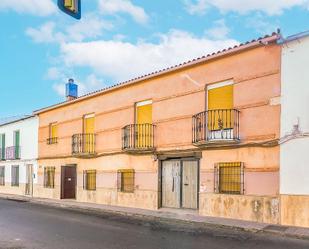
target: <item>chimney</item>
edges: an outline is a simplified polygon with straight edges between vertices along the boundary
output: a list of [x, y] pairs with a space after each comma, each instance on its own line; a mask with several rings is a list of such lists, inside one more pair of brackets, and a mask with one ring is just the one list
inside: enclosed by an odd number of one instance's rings
[[69, 101], [76, 99], [78, 96], [78, 85], [74, 83], [74, 79], [69, 79], [67, 84], [66, 85], [66, 100]]

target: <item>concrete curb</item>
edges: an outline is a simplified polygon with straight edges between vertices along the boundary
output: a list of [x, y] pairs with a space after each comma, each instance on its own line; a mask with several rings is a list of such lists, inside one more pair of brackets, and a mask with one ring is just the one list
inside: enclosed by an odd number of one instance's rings
[[259, 233], [268, 234], [298, 239], [309, 240], [309, 228], [293, 227], [277, 225], [273, 225], [253, 222], [248, 222], [244, 223], [253, 225], [243, 225], [244, 221], [239, 221], [239, 223], [232, 222], [229, 224], [230, 219], [225, 219], [219, 218], [217, 222], [215, 217], [212, 221], [199, 221], [191, 219], [186, 219], [178, 217], [168, 217], [161, 214], [163, 213], [148, 214], [122, 210], [116, 210], [105, 208], [92, 207], [79, 204], [81, 203], [69, 203], [45, 199], [38, 199], [24, 196], [6, 195], [0, 194], [0, 198], [3, 199], [22, 202], [27, 202], [44, 206], [64, 209], [94, 215], [102, 216], [111, 215], [125, 217], [126, 219], [137, 220], [141, 222], [145, 221], [149, 222], [158, 223], [171, 226], [176, 224], [181, 225], [185, 224], [190, 226], [185, 228], [188, 231], [201, 231], [206, 228], [211, 229], [211, 228], [222, 229], [230, 229], [236, 231], [241, 231], [253, 233]]

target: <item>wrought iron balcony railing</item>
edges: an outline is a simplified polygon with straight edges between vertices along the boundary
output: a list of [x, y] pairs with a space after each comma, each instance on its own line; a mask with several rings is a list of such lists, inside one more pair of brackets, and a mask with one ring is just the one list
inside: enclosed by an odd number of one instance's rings
[[48, 138], [47, 141], [48, 146], [49, 145], [53, 144], [57, 144], [58, 142], [58, 138], [56, 137], [51, 137], [53, 138]]
[[21, 151], [21, 147], [19, 146], [13, 146], [11, 147], [7, 147], [5, 150], [5, 160], [15, 160], [20, 159]]
[[95, 155], [96, 153], [95, 147], [96, 141], [95, 143], [96, 137], [96, 135], [92, 133], [83, 134], [85, 133], [81, 134], [74, 134], [72, 137], [72, 154], [78, 156], [88, 156]]
[[154, 150], [154, 137], [155, 125], [147, 123], [145, 124], [132, 124], [125, 126], [122, 130], [122, 149], [128, 151], [150, 151]]
[[239, 116], [240, 112], [235, 109], [219, 109], [215, 110], [210, 110], [199, 113], [193, 116], [193, 126], [192, 128], [193, 132], [193, 136], [192, 140], [193, 144], [200, 145], [208, 143], [217, 142], [222, 142], [239, 141]]

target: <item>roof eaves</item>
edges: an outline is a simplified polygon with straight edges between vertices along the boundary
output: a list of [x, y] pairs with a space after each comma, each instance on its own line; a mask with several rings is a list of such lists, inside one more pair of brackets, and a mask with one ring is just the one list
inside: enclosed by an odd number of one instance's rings
[[282, 38], [282, 43], [290, 42], [296, 40], [309, 36], [309, 30], [306, 31], [292, 35], [285, 38]]
[[24, 115], [24, 116], [17, 119], [14, 119], [6, 122], [0, 123], [0, 127], [1, 127], [11, 124], [15, 123], [28, 119], [35, 117], [35, 115]]

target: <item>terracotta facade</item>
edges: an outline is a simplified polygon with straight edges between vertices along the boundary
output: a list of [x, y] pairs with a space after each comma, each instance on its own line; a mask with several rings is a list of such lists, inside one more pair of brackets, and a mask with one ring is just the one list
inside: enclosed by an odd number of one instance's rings
[[[279, 166], [280, 150], [278, 144], [280, 133], [280, 62], [281, 46], [276, 43], [277, 38], [275, 34], [267, 40], [268, 44], [257, 42], [247, 47], [232, 50], [230, 54], [223, 53], [215, 58], [181, 67], [115, 87], [58, 105], [37, 111], [39, 118], [39, 156], [38, 183], [34, 190], [34, 196], [61, 199], [61, 166], [77, 165], [76, 199], [80, 201], [150, 209], [157, 209], [161, 207], [161, 165], [163, 160], [188, 157], [199, 159], [198, 212], [202, 215], [225, 217], [274, 223], [279, 223]], [[208, 86], [230, 80], [233, 84], [233, 98], [234, 108], [240, 111], [239, 122], [239, 140], [235, 143], [224, 142], [196, 146], [192, 142], [192, 116], [206, 110], [207, 97], [206, 90]], [[154, 141], [155, 151], [134, 152], [128, 153], [122, 149], [123, 126], [135, 123], [135, 104], [145, 100], [152, 100], [152, 122], [155, 126]], [[214, 166], [220, 162], [242, 162], [244, 166], [243, 194], [239, 195], [215, 193]], [[95, 154], [91, 157], [72, 156], [72, 135], [83, 132], [83, 117], [88, 114], [94, 114], [95, 118], [94, 131], [96, 135]], [[135, 169], [134, 193], [124, 193], [118, 190], [117, 172], [121, 169]], [[91, 191], [83, 189], [83, 172], [88, 169], [96, 170], [96, 190]], [[55, 188], [44, 188], [44, 167], [55, 167]], [[49, 135], [50, 123], [57, 123], [58, 129], [57, 144], [46, 144]]]

